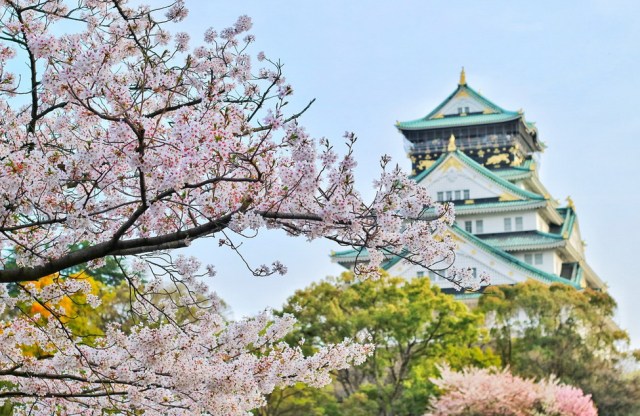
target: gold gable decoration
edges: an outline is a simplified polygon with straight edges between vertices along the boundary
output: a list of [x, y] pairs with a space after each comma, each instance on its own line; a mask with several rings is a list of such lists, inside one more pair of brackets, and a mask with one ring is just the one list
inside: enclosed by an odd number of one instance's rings
[[488, 158], [486, 162], [485, 161], [486, 165], [498, 165], [502, 163], [508, 164], [509, 162], [509, 155], [506, 153], [499, 153], [501, 154], [494, 155]]
[[463, 168], [463, 164], [458, 158], [454, 157], [448, 157], [446, 161], [440, 166], [443, 171], [447, 171], [452, 168], [460, 172]]
[[419, 162], [418, 167], [421, 170], [423, 170], [427, 169], [432, 166], [435, 162], [436, 161], [423, 159]]
[[505, 193], [504, 193], [499, 196], [499, 201], [501, 202], [512, 201], [516, 201], [521, 199], [516, 196], [511, 194]]
[[511, 166], [516, 166], [516, 167], [521, 165], [524, 159], [519, 155], [514, 153], [513, 156], [513, 161], [511, 162]]
[[447, 148], [447, 152], [452, 152], [456, 151], [457, 147], [455, 142], [455, 138], [454, 134], [450, 134], [452, 135], [450, 136]]
[[465, 241], [455, 233], [447, 233], [447, 237], [448, 235], [455, 243], [456, 241], [456, 249], [458, 249], [460, 248], [460, 244], [458, 243], [464, 243]]

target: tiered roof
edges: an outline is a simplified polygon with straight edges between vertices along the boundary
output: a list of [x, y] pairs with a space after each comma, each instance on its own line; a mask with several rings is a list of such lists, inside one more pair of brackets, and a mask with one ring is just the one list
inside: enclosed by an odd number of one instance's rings
[[528, 158], [519, 166], [510, 166], [506, 168], [497, 169], [493, 170], [493, 173], [502, 178], [506, 180], [511, 181], [520, 180], [529, 178], [533, 176], [536, 168], [536, 164], [532, 158]]
[[506, 251], [519, 251], [540, 250], [556, 248], [563, 246], [566, 242], [562, 235], [533, 230], [527, 231], [504, 233], [486, 234], [478, 235], [483, 241], [493, 246]]
[[[581, 288], [581, 284], [582, 272], [579, 273], [575, 272], [568, 278], [545, 272], [519, 259], [513, 255], [488, 241], [465, 231], [465, 230], [454, 224], [451, 228], [451, 232], [459, 238], [467, 241], [476, 247], [504, 261], [525, 272], [533, 278], [548, 283], [562, 283], [570, 285], [577, 288]], [[366, 249], [357, 250], [353, 249], [332, 253], [331, 257], [334, 261], [344, 265], [353, 265], [356, 261], [365, 263], [368, 259], [368, 253]], [[386, 259], [382, 266], [383, 269], [387, 270], [401, 261], [403, 257], [387, 253]], [[580, 267], [576, 262], [576, 268]]]
[[476, 162], [455, 147], [455, 137], [452, 135], [449, 151], [441, 155], [431, 166], [412, 178], [418, 183], [435, 170], [453, 155], [461, 162], [475, 171], [504, 189], [513, 193], [519, 196], [523, 199], [532, 200], [546, 200], [544, 196], [520, 188], [515, 185], [501, 176], [494, 173], [482, 165]]
[[[524, 121], [524, 113], [520, 111], [512, 111], [506, 110], [489, 100], [467, 85], [465, 73], [463, 67], [458, 87], [446, 99], [427, 115], [419, 119], [395, 123], [400, 130], [424, 130], [463, 126], [481, 125], [505, 122], [522, 118], [526, 125], [532, 132], [536, 130], [535, 124]], [[464, 110], [468, 108], [469, 112], [458, 112], [459, 107]]]

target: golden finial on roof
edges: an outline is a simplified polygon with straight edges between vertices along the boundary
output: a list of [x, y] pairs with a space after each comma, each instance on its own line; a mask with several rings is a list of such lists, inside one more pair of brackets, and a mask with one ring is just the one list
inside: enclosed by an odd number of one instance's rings
[[573, 201], [571, 197], [569, 195], [566, 199], [568, 207], [575, 211], [575, 206]]
[[448, 152], [452, 152], [456, 151], [457, 147], [455, 143], [455, 138], [454, 134], [451, 134], [448, 144], [447, 149]]
[[466, 85], [466, 76], [465, 71], [463, 66], [462, 69], [460, 73], [460, 77], [459, 84], [461, 86]]

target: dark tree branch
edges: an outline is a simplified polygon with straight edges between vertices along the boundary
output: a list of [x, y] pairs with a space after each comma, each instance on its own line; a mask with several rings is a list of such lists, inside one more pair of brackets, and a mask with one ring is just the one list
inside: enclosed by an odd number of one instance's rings
[[168, 106], [150, 113], [143, 115], [147, 118], [152, 118], [157, 116], [163, 114], [177, 110], [181, 108], [196, 105], [202, 102], [202, 98], [200, 98], [188, 102], [171, 106]]
[[103, 257], [111, 255], [126, 255], [139, 254], [154, 251], [184, 247], [188, 245], [189, 241], [200, 237], [218, 232], [227, 227], [233, 214], [247, 208], [241, 208], [218, 219], [189, 229], [153, 237], [132, 239], [114, 242], [111, 240], [78, 250], [56, 259], [51, 260], [42, 265], [33, 267], [23, 267], [7, 270], [0, 270], [0, 283], [18, 282], [36, 280], [47, 275]]

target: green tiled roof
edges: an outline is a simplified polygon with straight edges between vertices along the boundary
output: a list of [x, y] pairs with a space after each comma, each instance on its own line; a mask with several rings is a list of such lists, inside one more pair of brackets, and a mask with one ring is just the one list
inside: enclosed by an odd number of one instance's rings
[[435, 119], [420, 118], [420, 119], [402, 122], [399, 122], [395, 125], [402, 130], [422, 130], [440, 128], [475, 125], [489, 124], [510, 121], [521, 117], [521, 114], [508, 112], [510, 113], [498, 114], [473, 114], [465, 116], [453, 116]]
[[[420, 130], [437, 128], [452, 127], [463, 125], [470, 125], [489, 124], [503, 122], [513, 120], [522, 117], [521, 113], [506, 110], [492, 102], [474, 90], [466, 84], [459, 85], [454, 92], [450, 94], [447, 98], [432, 111], [424, 117], [419, 119], [397, 123], [396, 126], [401, 130]], [[489, 113], [478, 114], [446, 116], [440, 118], [436, 118], [440, 111], [459, 93], [464, 93], [487, 109]], [[527, 123], [528, 127], [534, 129], [533, 123]]]
[[[493, 246], [476, 236], [467, 232], [460, 227], [454, 224], [452, 227], [453, 231], [469, 241], [478, 247], [504, 260], [518, 268], [525, 271], [534, 277], [549, 283], [562, 283], [570, 285], [580, 289], [579, 281], [571, 281], [556, 275], [545, 272], [521, 260], [501, 249]], [[355, 257], [359, 251], [357, 250], [347, 250], [341, 252], [332, 254], [333, 258], [339, 261], [340, 258], [346, 259]], [[382, 268], [387, 270], [403, 259], [399, 256], [393, 256], [382, 264]], [[367, 254], [366, 250], [362, 250], [361, 255], [363, 261], [367, 261]]]
[[[503, 201], [487, 202], [468, 204], [459, 204], [455, 205], [455, 211], [456, 217], [466, 215], [505, 212], [531, 210], [543, 208], [549, 203], [545, 200], [518, 200], [516, 201]], [[435, 208], [429, 208], [421, 213], [424, 217], [428, 218], [435, 217]]]
[[534, 232], [529, 231], [525, 232], [493, 234], [485, 237], [479, 236], [485, 243], [499, 248], [506, 251], [528, 250], [552, 248], [556, 247], [565, 243], [565, 241], [561, 235], [541, 232], [537, 231]]
[[483, 105], [490, 108], [492, 110], [497, 113], [509, 113], [509, 111], [505, 110], [499, 106], [492, 102], [470, 87], [465, 83], [463, 84], [458, 84], [457, 88], [439, 105], [433, 110], [424, 117], [426, 118], [430, 118], [438, 114], [441, 109], [452, 99], [461, 91], [465, 92], [471, 97]]
[[456, 215], [489, 213], [507, 211], [520, 211], [530, 209], [544, 208], [548, 202], [544, 200], [521, 200], [519, 201], [501, 201], [470, 204], [461, 204], [455, 205], [455, 209]]
[[[332, 252], [330, 257], [337, 260], [342, 259], [354, 259], [358, 256], [362, 258], [362, 261], [368, 261], [368, 251], [365, 247], [361, 249], [350, 249], [336, 252]], [[396, 257], [389, 253], [384, 253], [388, 257]]]
[[[337, 251], [332, 251], [331, 256], [333, 258], [349, 257], [353, 257], [357, 255], [361, 250], [351, 249], [347, 249], [349, 250]], [[366, 251], [366, 249], [363, 250]]]
[[531, 159], [527, 159], [519, 166], [512, 166], [505, 168], [491, 170], [492, 173], [504, 179], [511, 181], [515, 180], [522, 179], [529, 177], [533, 174], [532, 166], [535, 166], [535, 162]]
[[498, 248], [492, 246], [476, 236], [467, 232], [454, 224], [453, 229], [458, 233], [481, 248], [501, 258], [541, 279], [550, 283], [562, 283], [570, 285], [579, 289], [580, 287], [579, 282], [573, 282], [556, 275], [545, 272], [533, 266]]
[[496, 183], [523, 197], [531, 199], [544, 200], [544, 196], [519, 188], [510, 182], [496, 175], [485, 167], [464, 154], [464, 153], [456, 149], [456, 153], [460, 159], [479, 173]]
[[560, 232], [561, 235], [567, 235], [568, 238], [571, 235], [574, 228], [574, 224], [576, 219], [576, 214], [574, 210], [570, 207], [566, 207], [562, 208], [558, 208], [557, 211], [565, 218], [562, 224], [562, 228]]
[[513, 193], [526, 199], [539, 200], [545, 200], [544, 196], [519, 188], [507, 180], [497, 175], [493, 172], [472, 159], [459, 150], [455, 150], [454, 152], [443, 153], [435, 162], [434, 164], [417, 175], [411, 178], [418, 182], [422, 180], [438, 167], [446, 158], [449, 154], [453, 153], [457, 156], [459, 160], [479, 173], [488, 179]]
[[[342, 259], [345, 262], [353, 261], [354, 263], [357, 256], [360, 262], [364, 262], [368, 261], [368, 251], [365, 247], [361, 249], [352, 249], [336, 252], [332, 252], [330, 257], [339, 263]], [[381, 269], [387, 270], [394, 265], [400, 261], [402, 257], [389, 253], [385, 253], [386, 258], [381, 265]]]

